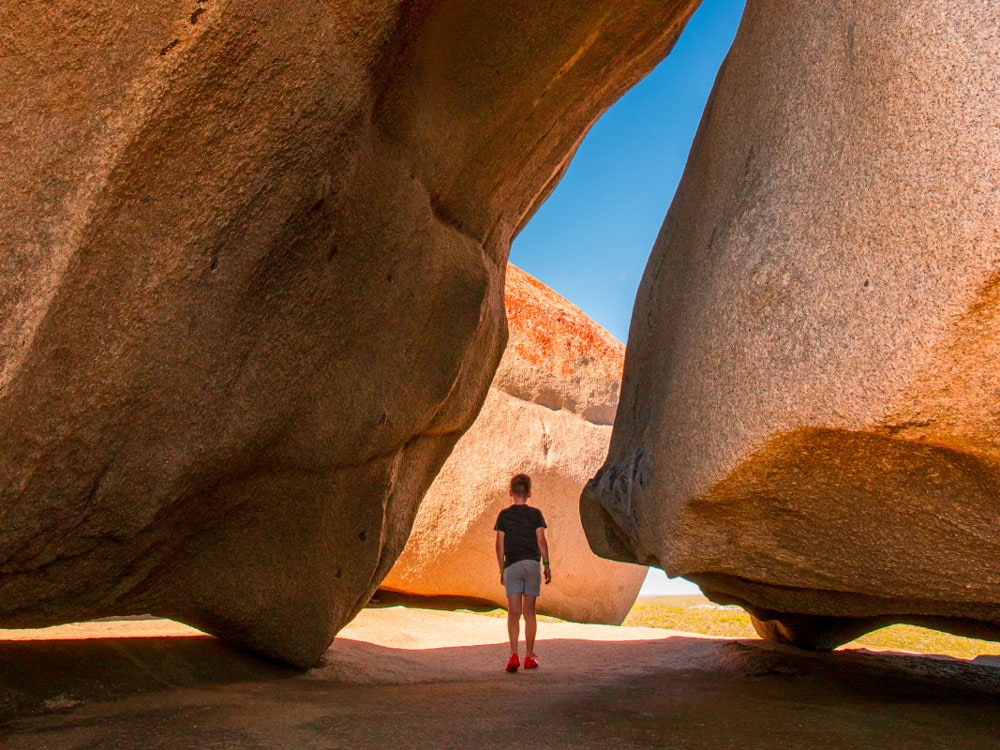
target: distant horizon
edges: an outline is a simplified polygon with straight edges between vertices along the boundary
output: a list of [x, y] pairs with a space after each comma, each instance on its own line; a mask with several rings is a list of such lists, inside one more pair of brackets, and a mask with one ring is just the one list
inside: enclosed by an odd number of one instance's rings
[[[668, 57], [617, 102], [593, 125], [556, 188], [513, 242], [509, 261], [538, 279], [579, 308], [620, 342], [627, 343], [629, 323], [637, 288], [651, 250], [686, 164], [688, 153], [720, 65], [730, 47], [745, 5], [744, 0], [703, 0]], [[683, 579], [669, 579], [659, 568], [651, 568], [639, 596], [699, 594], [696, 585]]]

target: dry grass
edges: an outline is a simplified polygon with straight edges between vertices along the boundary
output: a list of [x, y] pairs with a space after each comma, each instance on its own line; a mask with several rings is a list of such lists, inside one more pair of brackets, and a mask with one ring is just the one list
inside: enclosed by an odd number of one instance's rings
[[622, 625], [662, 628], [709, 635], [736, 638], [748, 638], [757, 637], [746, 613], [738, 607], [724, 607], [710, 603], [707, 599], [699, 596], [663, 596], [659, 597], [642, 597], [637, 600]]
[[[737, 638], [750, 638], [757, 637], [747, 614], [738, 607], [714, 605], [701, 596], [664, 596], [660, 597], [642, 597], [637, 601], [622, 625], [664, 628], [702, 634]], [[1000, 643], [966, 638], [908, 625], [894, 625], [868, 634], [841, 648], [867, 648], [944, 655], [968, 659], [981, 655], [1000, 655]]]

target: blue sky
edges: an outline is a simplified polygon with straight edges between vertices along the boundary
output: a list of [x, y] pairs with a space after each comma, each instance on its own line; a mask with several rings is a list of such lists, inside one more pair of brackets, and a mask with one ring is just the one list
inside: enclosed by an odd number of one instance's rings
[[[513, 243], [510, 260], [570, 300], [621, 341], [626, 341], [635, 294], [651, 248], [680, 179], [692, 141], [718, 69], [731, 44], [744, 6], [744, 0], [704, 0], [667, 59], [604, 114], [585, 138], [560, 184]], [[697, 592], [696, 587], [679, 579], [670, 582], [659, 570], [652, 570], [641, 594], [682, 593]]]

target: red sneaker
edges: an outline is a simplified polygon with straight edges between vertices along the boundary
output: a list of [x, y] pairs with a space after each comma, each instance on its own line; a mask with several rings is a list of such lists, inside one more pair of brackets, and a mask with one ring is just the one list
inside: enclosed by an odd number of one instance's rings
[[535, 657], [526, 656], [524, 660], [524, 669], [534, 669], [538, 668], [537, 658]]
[[506, 666], [506, 671], [509, 673], [513, 673], [517, 671], [520, 665], [520, 661], [518, 655], [515, 653], [511, 655]]

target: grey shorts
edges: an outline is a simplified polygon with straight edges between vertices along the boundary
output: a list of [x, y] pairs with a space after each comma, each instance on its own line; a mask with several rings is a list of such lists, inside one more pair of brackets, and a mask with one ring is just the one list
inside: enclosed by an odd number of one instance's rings
[[507, 596], [522, 594], [532, 596], [539, 596], [541, 587], [541, 562], [533, 560], [522, 560], [507, 567], [504, 572], [504, 583]]

